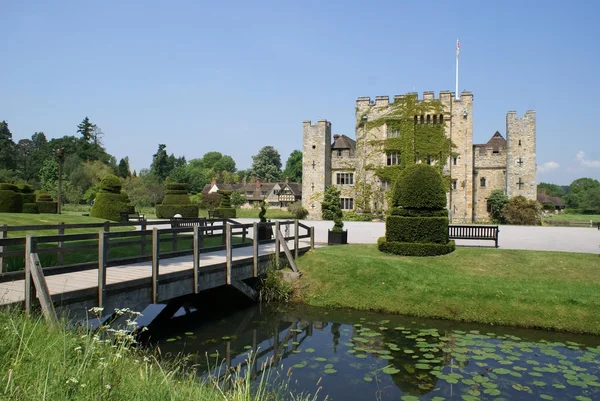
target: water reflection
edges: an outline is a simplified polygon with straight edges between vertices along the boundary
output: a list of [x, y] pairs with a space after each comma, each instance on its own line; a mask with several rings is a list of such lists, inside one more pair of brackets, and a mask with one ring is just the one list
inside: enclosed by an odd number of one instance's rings
[[[285, 309], [254, 307], [219, 320], [192, 325], [177, 333], [171, 333], [159, 342], [163, 352], [192, 354], [195, 362], [206, 372], [220, 362], [227, 368], [251, 369], [254, 379], [262, 374], [264, 362], [270, 359], [284, 375], [289, 371], [293, 378], [291, 385], [295, 391], [314, 392], [318, 383], [331, 400], [428, 400], [543, 399], [577, 399], [581, 401], [600, 399], [600, 339], [590, 336], [575, 336], [526, 330], [510, 330], [487, 326], [465, 325], [458, 326], [453, 322], [419, 321], [405, 317], [347, 311], [330, 311], [315, 308]], [[248, 352], [258, 356], [255, 362], [248, 367]]]

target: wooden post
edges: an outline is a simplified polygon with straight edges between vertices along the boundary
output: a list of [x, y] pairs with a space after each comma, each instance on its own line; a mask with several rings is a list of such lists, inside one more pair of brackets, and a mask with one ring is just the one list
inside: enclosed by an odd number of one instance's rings
[[226, 284], [229, 285], [231, 284], [232, 262], [232, 241], [231, 226], [230, 224], [226, 224], [224, 232], [226, 233], [226, 271]]
[[[5, 223], [4, 225], [0, 226], [0, 239], [3, 239], [8, 238], [8, 227]], [[6, 267], [6, 258], [2, 256], [0, 256], [0, 273], [3, 273]], [[7, 250], [4, 246], [0, 246], [0, 253], [4, 252]]]
[[172, 250], [173, 252], [177, 251], [177, 234], [178, 233], [174, 232], [172, 234]]
[[110, 221], [106, 221], [104, 222], [104, 226], [103, 230], [106, 232], [110, 232]]
[[[62, 249], [64, 246], [64, 242], [59, 240], [58, 245], [57, 260], [57, 264], [58, 266], [62, 266], [64, 262], [64, 259]], [[64, 224], [66, 223], [62, 222], [58, 224], [58, 235], [64, 235], [65, 233]]]
[[193, 228], [193, 291], [196, 295], [199, 291], [199, 238], [200, 240], [199, 233], [199, 229], [198, 225], [194, 225]]
[[25, 294], [25, 311], [26, 315], [30, 315], [32, 310], [32, 306], [36, 296], [31, 274], [31, 261], [30, 254], [37, 252], [36, 246], [33, 235], [28, 234], [26, 237], [25, 254], [25, 286], [24, 290]]
[[298, 258], [299, 238], [299, 221], [297, 220], [295, 220], [294, 227], [294, 259], [296, 259]]
[[314, 249], [314, 226], [310, 227], [310, 246], [311, 250]]
[[[144, 234], [142, 234], [141, 239], [142, 241], [140, 251], [140, 256], [144, 256], [146, 252], [146, 244], [147, 236]], [[141, 222], [140, 227], [141, 231], [145, 231], [147, 228], [147, 224], [145, 220]]]
[[[222, 231], [222, 243], [225, 243], [226, 241], [226, 229], [223, 227], [223, 228]], [[221, 222], [224, 227], [227, 223], [225, 219], [222, 219]]]
[[245, 243], [246, 240], [247, 230], [246, 226], [243, 226], [242, 229], [242, 243]]
[[254, 222], [253, 225], [253, 277], [257, 277], [258, 275], [258, 226], [257, 222]]
[[152, 234], [152, 303], [158, 303], [158, 289], [159, 267], [160, 245], [158, 228], [154, 226]]
[[52, 324], [57, 326], [58, 321], [56, 313], [42, 269], [37, 253], [29, 253], [31, 276], [35, 286], [37, 289], [41, 306], [42, 312], [46, 320]]
[[278, 231], [277, 235], [281, 240], [280, 242], [286, 256], [290, 265], [290, 266], [294, 272], [298, 272], [299, 271], [297, 267], [294, 259], [289, 249], [286, 240], [285, 242], [285, 238], [282, 233]]
[[206, 233], [206, 229], [205, 231], [204, 229], [200, 231], [199, 246], [199, 253], [201, 253], [204, 247], [204, 237]]
[[275, 227], [275, 258], [276, 268], [278, 269], [280, 266], [280, 234], [279, 236], [280, 230], [280, 222], [276, 220]]
[[108, 240], [107, 232], [99, 232], [98, 237], [98, 308], [104, 308], [106, 299], [106, 267], [108, 256], [108, 248], [107, 244]]

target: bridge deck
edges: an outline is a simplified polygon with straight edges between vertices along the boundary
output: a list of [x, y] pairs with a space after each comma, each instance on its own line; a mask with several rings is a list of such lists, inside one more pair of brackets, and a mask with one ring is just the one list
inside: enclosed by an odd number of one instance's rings
[[[98, 287], [98, 270], [93, 269], [49, 276], [45, 278], [51, 295], [56, 295], [79, 290]], [[152, 262], [147, 262], [110, 267], [107, 268], [106, 284], [108, 285], [152, 277]], [[25, 285], [24, 280], [16, 280], [11, 282], [0, 283], [0, 305], [24, 301], [24, 291]], [[192, 269], [192, 255], [174, 258], [160, 259], [160, 275]], [[201, 253], [200, 258], [200, 269], [206, 268], [226, 262], [225, 250]], [[253, 260], [252, 246], [237, 248], [232, 249], [233, 261], [248, 259]], [[275, 243], [259, 245], [258, 255], [264, 255], [275, 254]], [[299, 249], [311, 244], [306, 240], [299, 240]], [[288, 247], [293, 250], [293, 241], [287, 241]]]

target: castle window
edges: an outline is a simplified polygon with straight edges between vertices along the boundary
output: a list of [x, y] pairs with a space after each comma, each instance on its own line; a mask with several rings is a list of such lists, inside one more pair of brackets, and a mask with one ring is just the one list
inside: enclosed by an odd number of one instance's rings
[[336, 176], [336, 183], [339, 185], [353, 185], [354, 183], [353, 177], [353, 173], [337, 173]]
[[424, 115], [421, 115], [420, 118], [420, 123], [423, 124], [424, 124]]
[[454, 156], [453, 159], [453, 165], [455, 165], [456, 167], [458, 158], [457, 156]]
[[354, 207], [354, 203], [353, 205], [354, 199], [352, 198], [340, 198], [340, 208], [343, 210], [352, 210]]
[[518, 146], [521, 146], [521, 140], [518, 141]]
[[337, 157], [342, 157], [342, 150], [337, 150]]
[[394, 129], [390, 130], [388, 127], [387, 134], [387, 138], [396, 138], [400, 136], [400, 133], [398, 129]]
[[443, 124], [444, 123], [443, 114], [440, 114], [439, 119], [440, 124]]
[[391, 188], [391, 183], [388, 181], [384, 181], [386, 180], [382, 181], [381, 182], [381, 189], [384, 190], [390, 190]]
[[486, 187], [486, 179], [485, 177], [481, 177], [480, 182], [480, 186], [482, 187]]
[[431, 156], [427, 156], [427, 164], [430, 165], [431, 165], [432, 161]]
[[501, 153], [500, 152], [498, 148], [494, 148], [492, 153], [495, 154]]
[[389, 166], [394, 165], [399, 165], [401, 161], [400, 154], [400, 152], [387, 152], [387, 163], [385, 163]]
[[431, 117], [432, 116], [428, 115], [427, 114], [426, 119], [427, 124], [430, 124], [431, 122]]
[[452, 181], [452, 189], [455, 190], [457, 189], [457, 180], [455, 179], [453, 180]]
[[490, 213], [492, 212], [491, 205], [489, 202], [489, 201], [486, 197], [485, 201], [487, 205], [487, 212]]

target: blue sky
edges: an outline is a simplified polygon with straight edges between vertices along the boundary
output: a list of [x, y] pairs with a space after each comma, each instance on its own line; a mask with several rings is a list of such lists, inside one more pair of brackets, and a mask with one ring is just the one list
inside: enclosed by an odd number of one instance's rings
[[461, 38], [460, 87], [474, 93], [474, 143], [486, 142], [497, 129], [504, 135], [506, 110], [516, 110], [520, 116], [529, 108], [537, 111], [537, 139], [538, 181], [566, 184], [581, 176], [600, 178], [600, 137], [597, 96], [600, 91], [600, 26], [597, 22], [600, 3], [592, 1], [464, 1], [194, 1], [5, 1], [0, 2], [0, 47], [3, 57], [0, 78], [0, 120], [6, 119], [16, 141], [43, 130], [50, 138], [76, 134], [76, 126], [86, 115], [105, 132], [105, 147], [118, 158], [129, 155], [132, 169], [148, 168], [159, 143], [166, 143], [168, 152], [191, 160], [213, 150], [232, 155], [239, 168], [247, 168], [260, 148], [270, 144], [280, 151], [284, 164], [292, 149], [301, 149], [302, 120], [331, 120], [333, 131], [354, 137], [354, 104], [358, 96], [394, 95], [414, 91], [454, 90], [456, 37]]

